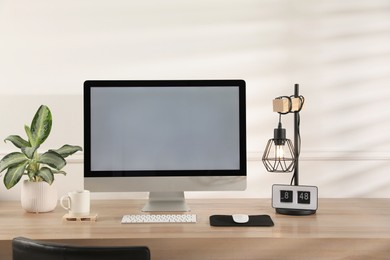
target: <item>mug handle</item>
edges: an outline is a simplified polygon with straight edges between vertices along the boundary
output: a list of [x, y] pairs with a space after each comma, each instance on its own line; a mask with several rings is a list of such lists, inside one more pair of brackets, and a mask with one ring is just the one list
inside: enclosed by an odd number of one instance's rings
[[[60, 201], [60, 205], [66, 210], [70, 210], [70, 202], [71, 204], [70, 200], [70, 197], [67, 195], [65, 195], [61, 197]], [[64, 201], [65, 199], [67, 200], [67, 204], [69, 205], [66, 206], [64, 205]]]

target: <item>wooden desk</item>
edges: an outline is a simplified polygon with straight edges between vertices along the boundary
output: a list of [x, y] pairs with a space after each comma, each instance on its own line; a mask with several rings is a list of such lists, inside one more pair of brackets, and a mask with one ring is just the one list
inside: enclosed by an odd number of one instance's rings
[[[146, 245], [150, 248], [153, 260], [164, 259], [327, 259], [390, 259], [390, 199], [320, 199], [319, 209], [316, 215], [298, 217], [275, 214], [269, 199], [213, 199], [209, 200], [188, 200], [192, 210], [198, 217], [198, 224], [119, 224], [123, 214], [138, 213], [144, 202], [140, 200], [92, 201], [92, 211], [99, 213], [97, 222], [63, 222], [64, 209], [58, 207], [54, 212], [41, 214], [24, 213], [18, 202], [0, 202], [0, 260], [11, 259], [11, 239], [17, 236], [24, 236], [29, 238], [83, 245]], [[232, 214], [239, 212], [249, 214], [269, 214], [275, 222], [275, 227], [209, 227], [209, 216], [213, 214]]]

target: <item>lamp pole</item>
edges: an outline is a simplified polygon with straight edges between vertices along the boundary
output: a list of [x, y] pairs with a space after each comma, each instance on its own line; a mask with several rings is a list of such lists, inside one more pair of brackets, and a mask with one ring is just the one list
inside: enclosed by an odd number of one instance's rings
[[[294, 185], [297, 186], [299, 185], [299, 148], [300, 150], [299, 143], [299, 134], [300, 136], [299, 129], [299, 110], [301, 109], [297, 109], [294, 113], [294, 142], [295, 160], [294, 179]], [[295, 98], [299, 98], [299, 84], [295, 84], [294, 87], [294, 96]]]

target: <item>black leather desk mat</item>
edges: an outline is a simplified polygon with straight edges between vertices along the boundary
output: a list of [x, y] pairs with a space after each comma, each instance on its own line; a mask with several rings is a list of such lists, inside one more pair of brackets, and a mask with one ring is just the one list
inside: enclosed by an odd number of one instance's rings
[[249, 217], [249, 221], [245, 223], [238, 223], [234, 222], [232, 216], [230, 215], [214, 215], [210, 216], [210, 225], [213, 226], [220, 226], [218, 227], [227, 226], [238, 226], [255, 227], [259, 227], [274, 226], [274, 224], [270, 216], [268, 215], [250, 215]]

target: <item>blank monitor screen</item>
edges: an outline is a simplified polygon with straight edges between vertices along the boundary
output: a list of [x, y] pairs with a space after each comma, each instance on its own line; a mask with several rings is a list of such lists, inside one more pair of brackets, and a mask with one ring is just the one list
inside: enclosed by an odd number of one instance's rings
[[159, 170], [217, 170], [239, 169], [239, 127], [238, 88], [198, 87], [181, 88], [169, 87], [164, 88], [154, 87], [124, 88], [114, 87], [112, 88], [96, 88], [91, 91], [92, 106], [93, 112], [91, 116], [91, 169], [95, 171], [138, 170], [142, 171]]

